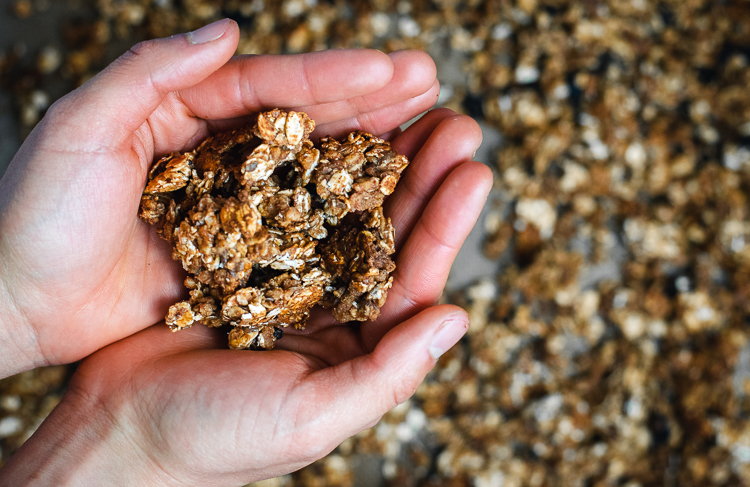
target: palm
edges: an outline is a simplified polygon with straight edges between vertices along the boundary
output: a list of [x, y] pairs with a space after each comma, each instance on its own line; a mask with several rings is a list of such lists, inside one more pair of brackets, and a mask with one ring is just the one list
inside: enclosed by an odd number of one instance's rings
[[[29, 297], [42, 292], [47, 298], [25, 313], [31, 322], [45, 322], [54, 314], [54, 327], [39, 329], [41, 342], [50, 344], [42, 351], [51, 362], [72, 360], [143, 327], [139, 316], [131, 325], [124, 324], [125, 313], [157, 318], [158, 309], [179, 294], [180, 271], [169, 263], [169, 250], [133, 217], [137, 211], [142, 172], [131, 169], [142, 165], [136, 157], [114, 151], [100, 155], [84, 154], [73, 152], [60, 155], [40, 150], [34, 155], [41, 160], [55, 159], [57, 163], [82, 164], [99, 169], [95, 177], [84, 176], [85, 181], [74, 180], [60, 192], [86, 195], [81, 198], [41, 192], [42, 196], [37, 201], [39, 211], [25, 212], [10, 222], [19, 229], [4, 236], [9, 247], [28, 249], [23, 254], [19, 254], [13, 263], [32, 278], [17, 285], [26, 291]], [[65, 223], [51, 231], [45, 227], [49, 224], [39, 215], [43, 212], [65, 218]], [[65, 344], [65, 351], [58, 351], [56, 344]], [[81, 326], [83, 322], [95, 326]]]
[[188, 464], [173, 464], [175, 458], [189, 461], [191, 470], [199, 472], [208, 479], [217, 479], [219, 475], [258, 478], [273, 472], [251, 472], [253, 466], [287, 464], [300, 459], [304, 462], [291, 467], [296, 469], [336, 446], [324, 444], [305, 425], [315, 412], [313, 391], [303, 385], [304, 378], [317, 370], [314, 361], [289, 351], [275, 351], [264, 353], [234, 353], [228, 350], [207, 350], [206, 330], [190, 330], [176, 341], [163, 326], [142, 331], [137, 338], [161, 341], [168, 350], [141, 350], [128, 344], [133, 337], [99, 352], [84, 362], [71, 386], [71, 391], [107, 397], [108, 404], [135, 404], [138, 408], [128, 408], [132, 417], [120, 417], [123, 421], [146, 425], [140, 432], [138, 442], [160, 440], [158, 445], [140, 444], [147, 450], [154, 446], [159, 455], [155, 460], [171, 474], [188, 470]]
[[[419, 337], [399, 324], [433, 304], [442, 290], [451, 262], [481, 208], [488, 181], [487, 169], [476, 163], [462, 163], [468, 158], [466, 140], [477, 139], [477, 126], [467, 117], [455, 117], [449, 110], [433, 111], [394, 140], [395, 147], [415, 160], [386, 207], [396, 226], [398, 248], [396, 281], [379, 320], [355, 325], [336, 325], [325, 310], [316, 310], [305, 331], [289, 331], [277, 344], [279, 350], [268, 352], [238, 352], [226, 350], [225, 334], [199, 326], [172, 335], [162, 323], [95, 353], [82, 364], [70, 387], [74, 394], [105, 399], [108, 409], [128, 404], [126, 423], [145, 425], [135, 442], [160, 440], [147, 448], [158, 453], [154, 461], [174, 477], [190, 469], [198, 485], [240, 483], [297, 469], [332, 450], [340, 441], [375, 422], [380, 414], [411, 394], [416, 384], [404, 383], [396, 394], [378, 398], [378, 387], [365, 386], [378, 375], [366, 361], [380, 345], [393, 349]], [[357, 405], [357, 414], [350, 414], [335, 403], [348, 395]], [[361, 384], [361, 388], [349, 391], [342, 376]], [[175, 464], [175, 459], [190, 459], [190, 464]]]

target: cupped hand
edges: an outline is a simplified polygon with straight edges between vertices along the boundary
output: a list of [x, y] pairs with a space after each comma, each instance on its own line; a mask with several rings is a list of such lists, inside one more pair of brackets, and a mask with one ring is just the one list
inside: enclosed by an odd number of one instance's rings
[[475, 122], [445, 109], [431, 111], [393, 140], [394, 147], [414, 160], [386, 205], [386, 214], [393, 219], [398, 242], [396, 279], [378, 320], [357, 324], [333, 324], [328, 311], [317, 314], [303, 331], [288, 331], [272, 351], [226, 351], [226, 333], [198, 326], [172, 334], [163, 322], [101, 350], [82, 362], [62, 403], [5, 468], [6, 478], [22, 484], [32, 473], [42, 484], [69, 485], [89, 484], [104, 485], [175, 485], [220, 486], [239, 485], [293, 471], [327, 454], [347, 437], [375, 424], [384, 413], [410, 396], [441, 354], [462, 337], [468, 327], [467, 314], [455, 306], [433, 306], [441, 293], [455, 255], [477, 219], [493, 181], [488, 167], [470, 160], [482, 137]]
[[171, 259], [169, 246], [136, 217], [140, 197], [151, 162], [166, 153], [191, 149], [210, 132], [241, 124], [250, 113], [279, 106], [305, 111], [318, 123], [317, 133], [338, 135], [356, 128], [379, 134], [390, 130], [434, 105], [438, 90], [434, 63], [426, 54], [408, 50], [387, 55], [372, 50], [339, 50], [291, 56], [233, 56], [240, 35], [236, 23], [225, 19], [193, 33], [140, 43], [80, 88], [56, 102], [22, 145], [0, 183], [0, 306], [4, 312], [0, 327], [0, 378], [41, 365], [76, 361], [163, 318], [166, 308], [183, 294], [181, 269]]

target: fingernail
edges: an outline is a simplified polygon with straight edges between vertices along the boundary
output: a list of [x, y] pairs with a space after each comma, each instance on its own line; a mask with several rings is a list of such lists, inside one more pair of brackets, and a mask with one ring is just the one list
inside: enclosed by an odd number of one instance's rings
[[435, 333], [429, 348], [429, 352], [433, 359], [437, 360], [441, 356], [449, 349], [458, 342], [468, 329], [468, 318], [465, 313], [453, 314], [447, 319], [443, 323]]
[[483, 137], [482, 136], [482, 140], [480, 140], [479, 144], [478, 144], [473, 153], [472, 158], [473, 159], [475, 158], [478, 151], [481, 146], [483, 141]]
[[189, 43], [194, 45], [205, 43], [219, 39], [224, 34], [228, 27], [230, 20], [228, 19], [223, 19], [202, 27], [186, 34]]

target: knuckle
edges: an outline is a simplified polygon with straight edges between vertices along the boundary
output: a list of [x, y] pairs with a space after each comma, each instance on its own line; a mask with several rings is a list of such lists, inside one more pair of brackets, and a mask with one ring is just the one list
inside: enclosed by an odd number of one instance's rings
[[136, 44], [129, 49], [125, 56], [130, 57], [138, 57], [143, 55], [147, 55], [154, 51], [157, 43], [156, 40], [146, 40]]
[[67, 95], [57, 100], [48, 107], [45, 114], [45, 118], [49, 122], [54, 122], [60, 119], [63, 115], [66, 109], [66, 105], [68, 104]]
[[74, 96], [75, 92], [60, 98], [50, 105], [45, 112], [44, 116], [38, 125], [38, 130], [47, 135], [55, 134], [57, 129], [65, 126], [70, 118], [72, 113], [75, 111], [73, 107], [77, 104]]
[[401, 404], [411, 397], [415, 392], [419, 382], [411, 377], [405, 377], [395, 383], [392, 391], [393, 393], [393, 403], [390, 409]]
[[329, 438], [324, 440], [319, 433], [295, 438], [293, 449], [293, 456], [306, 463], [311, 463], [320, 459], [325, 456], [338, 446], [338, 442], [334, 442]]

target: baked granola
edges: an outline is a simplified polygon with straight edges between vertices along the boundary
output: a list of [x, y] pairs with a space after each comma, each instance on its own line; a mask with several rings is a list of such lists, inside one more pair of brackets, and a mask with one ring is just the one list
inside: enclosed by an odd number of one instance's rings
[[170, 307], [165, 321], [173, 332], [198, 324], [212, 327], [233, 326], [229, 336], [230, 349], [271, 348], [287, 326], [303, 327], [313, 306], [319, 303], [332, 310], [334, 318], [341, 322], [377, 319], [393, 280], [394, 228], [382, 209], [384, 198], [392, 192], [409, 161], [393, 149], [389, 142], [363, 132], [353, 132], [341, 142], [327, 136], [318, 150], [309, 138], [316, 124], [305, 113], [274, 110], [259, 114], [256, 123], [209, 137], [194, 151], [169, 154], [157, 162], [151, 170], [141, 203], [140, 218], [156, 226], [161, 237], [173, 244], [173, 256], [189, 274], [184, 283], [191, 297]]

